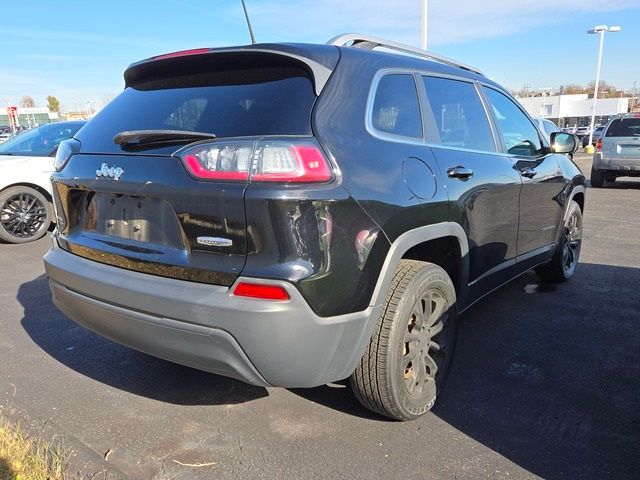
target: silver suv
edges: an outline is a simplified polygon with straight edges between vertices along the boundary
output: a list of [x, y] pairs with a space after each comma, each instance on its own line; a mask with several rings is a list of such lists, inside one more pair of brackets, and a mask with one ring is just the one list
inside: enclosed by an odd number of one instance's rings
[[606, 181], [614, 182], [618, 176], [640, 177], [640, 114], [628, 114], [612, 119], [606, 127], [605, 131], [596, 144], [591, 173], [591, 186], [596, 187], [603, 187]]

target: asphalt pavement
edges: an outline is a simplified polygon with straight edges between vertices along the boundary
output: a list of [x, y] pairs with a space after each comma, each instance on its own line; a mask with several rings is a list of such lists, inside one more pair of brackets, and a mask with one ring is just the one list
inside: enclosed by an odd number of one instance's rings
[[[264, 389], [174, 364], [119, 346], [75, 325], [53, 307], [41, 259], [51, 242], [48, 238], [26, 245], [0, 245], [0, 400], [48, 436], [60, 436], [75, 452], [71, 467], [89, 475], [103, 470], [117, 477], [140, 479], [300, 479], [550, 478], [640, 478], [640, 182], [621, 180], [608, 189], [588, 189], [581, 263], [572, 281], [555, 287], [541, 285], [534, 273], [527, 273], [479, 303], [461, 319], [457, 349], [449, 380], [434, 409], [416, 422], [398, 423], [379, 418], [360, 407], [344, 384], [306, 390]], [[580, 155], [577, 162], [588, 176], [589, 157]]]

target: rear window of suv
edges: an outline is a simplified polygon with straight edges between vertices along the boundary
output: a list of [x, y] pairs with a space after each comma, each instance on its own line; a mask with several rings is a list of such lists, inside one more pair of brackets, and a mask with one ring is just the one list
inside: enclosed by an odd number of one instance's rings
[[628, 119], [619, 119], [613, 120], [609, 126], [605, 135], [607, 137], [625, 137], [640, 136], [640, 118], [630, 118]]
[[[127, 88], [98, 114], [77, 137], [81, 142], [83, 151], [94, 153], [114, 153], [123, 151], [112, 140], [118, 132], [136, 130], [180, 130], [213, 133], [219, 138], [242, 136], [279, 135], [311, 135], [311, 113], [316, 97], [311, 79], [305, 70], [299, 67], [282, 65], [269, 67], [241, 66], [230, 70], [195, 72], [185, 75], [178, 71], [174, 76], [153, 79]], [[157, 150], [175, 151], [178, 146], [161, 147]]]

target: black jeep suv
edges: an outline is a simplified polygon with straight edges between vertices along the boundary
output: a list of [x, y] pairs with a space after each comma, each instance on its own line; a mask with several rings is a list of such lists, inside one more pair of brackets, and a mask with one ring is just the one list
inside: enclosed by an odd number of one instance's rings
[[445, 58], [375, 38], [344, 35], [326, 45], [262, 44], [232, 48], [191, 50], [159, 56], [131, 65], [125, 72], [126, 89], [58, 151], [53, 182], [57, 220], [52, 249], [44, 257], [55, 304], [70, 318], [103, 336], [158, 357], [262, 386], [311, 387], [350, 377], [354, 393], [367, 408], [396, 419], [413, 419], [432, 407], [453, 355], [456, 317], [483, 296], [533, 267], [547, 281], [565, 281], [574, 274], [580, 250], [585, 177], [566, 155], [576, 150], [573, 135], [555, 132], [548, 143], [527, 114], [505, 90], [472, 68]]

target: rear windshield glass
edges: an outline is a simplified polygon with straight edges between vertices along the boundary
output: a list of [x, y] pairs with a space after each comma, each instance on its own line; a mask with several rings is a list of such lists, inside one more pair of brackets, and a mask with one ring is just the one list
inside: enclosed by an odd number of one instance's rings
[[[279, 66], [267, 68], [235, 68], [231, 71], [222, 71], [199, 73], [152, 80], [127, 88], [98, 114], [78, 136], [84, 152], [98, 153], [123, 151], [112, 140], [118, 132], [136, 130], [181, 130], [213, 133], [218, 137], [269, 135], [311, 135], [311, 111], [316, 98], [312, 83], [306, 71], [297, 67]], [[178, 146], [158, 148], [165, 153], [176, 150]]]
[[606, 133], [605, 137], [623, 137], [640, 136], [640, 118], [631, 118], [627, 119], [617, 119], [612, 121]]

